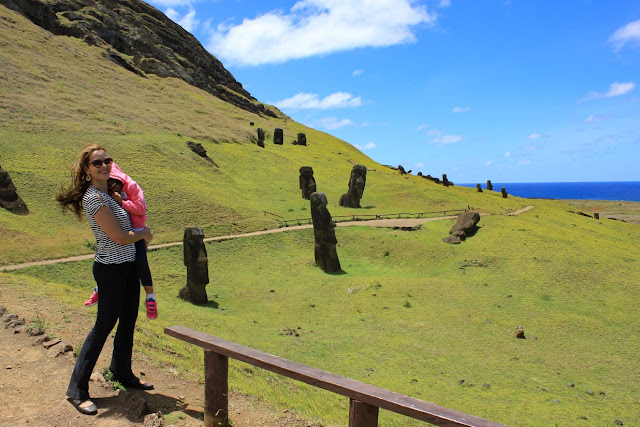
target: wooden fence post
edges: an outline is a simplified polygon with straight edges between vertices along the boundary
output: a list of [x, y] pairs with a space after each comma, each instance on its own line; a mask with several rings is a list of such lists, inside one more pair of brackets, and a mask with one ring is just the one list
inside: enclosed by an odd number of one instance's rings
[[219, 354], [209, 350], [204, 350], [204, 369], [205, 373], [204, 398], [204, 423], [205, 427], [224, 427], [228, 426], [228, 357]]
[[349, 427], [378, 427], [378, 416], [379, 408], [350, 398], [349, 419]]

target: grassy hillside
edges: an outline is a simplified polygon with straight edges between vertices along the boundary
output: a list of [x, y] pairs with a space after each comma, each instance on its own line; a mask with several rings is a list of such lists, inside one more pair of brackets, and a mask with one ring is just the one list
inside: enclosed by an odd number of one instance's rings
[[[59, 214], [53, 199], [61, 184], [69, 182], [69, 168], [86, 142], [102, 144], [128, 174], [142, 185], [149, 207], [149, 222], [156, 234], [156, 242], [180, 240], [184, 226], [200, 225], [208, 236], [275, 227], [276, 222], [263, 214], [264, 210], [289, 218], [308, 217], [307, 202], [300, 197], [298, 179], [300, 166], [313, 166], [319, 190], [326, 192], [333, 216], [351, 212], [336, 205], [346, 190], [353, 161], [370, 167], [361, 213], [416, 212], [471, 206], [494, 212], [520, 208], [522, 203], [514, 199], [504, 201], [495, 194], [484, 193], [480, 198], [471, 189], [442, 187], [417, 177], [402, 177], [396, 172], [377, 164], [350, 145], [327, 134], [307, 128], [286, 118], [267, 119], [237, 108], [177, 79], [161, 79], [152, 75], [142, 78], [106, 60], [99, 49], [73, 38], [53, 36], [0, 5], [0, 73], [4, 76], [0, 91], [0, 165], [7, 170], [32, 213], [26, 217], [17, 217], [3, 210], [0, 214], [0, 234], [12, 237], [0, 255], [0, 265], [43, 258], [55, 258], [90, 250], [84, 244], [92, 238], [85, 224]], [[200, 142], [220, 167], [216, 168], [189, 150], [186, 141]], [[268, 138], [265, 150], [255, 145], [257, 126], [265, 129]], [[271, 140], [275, 127], [284, 128], [285, 146], [275, 146]], [[306, 132], [309, 146], [305, 147], [290, 145], [298, 132]]]
[[[309, 204], [299, 196], [298, 168], [313, 166], [319, 190], [326, 192], [333, 216], [355, 213], [421, 212], [472, 206], [483, 213], [478, 233], [459, 246], [441, 243], [454, 221], [429, 222], [418, 232], [338, 227], [338, 252], [345, 274], [326, 275], [313, 265], [313, 233], [309, 230], [209, 244], [210, 305], [195, 307], [175, 297], [185, 280], [180, 247], [149, 253], [162, 317], [153, 323], [141, 318], [137, 340], [151, 361], [179, 372], [202, 376], [201, 353], [161, 334], [164, 326], [182, 324], [307, 364], [439, 404], [512, 425], [613, 425], [618, 418], [628, 425], [640, 424], [638, 415], [640, 334], [637, 301], [640, 272], [639, 226], [633, 224], [588, 218], [566, 212], [572, 208], [558, 201], [501, 198], [499, 193], [456, 187], [445, 188], [414, 176], [404, 176], [373, 161], [347, 143], [282, 117], [269, 120], [234, 107], [179, 80], [137, 76], [104, 59], [100, 50], [73, 38], [53, 37], [0, 5], [0, 165], [8, 171], [31, 212], [27, 217], [0, 211], [0, 265], [87, 253], [93, 238], [86, 223], [60, 213], [53, 196], [69, 178], [69, 167], [86, 141], [101, 144], [144, 189], [156, 243], [180, 240], [185, 226], [202, 225], [206, 237], [276, 227], [276, 223], [263, 210], [289, 218], [309, 217]], [[95, 309], [80, 307], [92, 287], [89, 261], [26, 269], [10, 274], [0, 273], [0, 293], [20, 294], [26, 310], [53, 299], [68, 309], [85, 313], [89, 325]], [[347, 403], [332, 396], [235, 363], [231, 370], [233, 387], [331, 424], [345, 424]], [[354, 161], [370, 168], [361, 210], [340, 208], [336, 203], [345, 190]], [[214, 167], [187, 149], [187, 141], [201, 142], [219, 168]], [[285, 146], [274, 146], [270, 139], [276, 126], [285, 129]], [[407, 420], [382, 413], [382, 426], [408, 425]], [[268, 138], [265, 150], [254, 145], [257, 127], [265, 128]], [[537, 208], [512, 218], [501, 214], [532, 204]], [[309, 147], [290, 145], [298, 132], [306, 132]], [[512, 329], [522, 324], [529, 339], [515, 340]], [[289, 328], [300, 332], [298, 337], [287, 334]], [[64, 322], [54, 328], [64, 334]]]

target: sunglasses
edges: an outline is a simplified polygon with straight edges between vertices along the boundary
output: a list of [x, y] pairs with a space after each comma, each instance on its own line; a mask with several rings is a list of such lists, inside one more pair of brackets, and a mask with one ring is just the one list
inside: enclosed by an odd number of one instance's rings
[[104, 164], [106, 166], [110, 165], [113, 161], [113, 159], [109, 157], [103, 160], [99, 159], [98, 159], [91, 161], [90, 164], [97, 168], [101, 167]]

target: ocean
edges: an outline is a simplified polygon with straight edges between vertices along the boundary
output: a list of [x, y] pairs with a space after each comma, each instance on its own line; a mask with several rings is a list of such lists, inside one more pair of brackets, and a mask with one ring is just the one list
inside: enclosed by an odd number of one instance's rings
[[[506, 183], [492, 182], [493, 190], [499, 192], [501, 191], [501, 187], [505, 187], [507, 193], [518, 197], [529, 198], [566, 199], [595, 200], [632, 201], [640, 202], [640, 182], [626, 181], [628, 182], [562, 182], [554, 183], [550, 182], [540, 183]], [[476, 188], [476, 183], [472, 184], [455, 184], [457, 185]], [[486, 182], [482, 182], [482, 189], [486, 192]]]

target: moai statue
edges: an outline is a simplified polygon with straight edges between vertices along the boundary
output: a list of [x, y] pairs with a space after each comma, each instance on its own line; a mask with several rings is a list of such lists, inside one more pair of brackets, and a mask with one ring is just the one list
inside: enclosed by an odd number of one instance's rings
[[402, 175], [407, 174], [407, 173], [403, 166], [402, 165], [398, 165], [397, 169], [400, 173]]
[[492, 181], [488, 180], [487, 181], [486, 187], [488, 191], [493, 191], [493, 187], [491, 182]]
[[332, 273], [341, 271], [340, 263], [337, 255], [336, 248], [337, 240], [335, 234], [335, 228], [336, 224], [333, 220], [327, 208], [327, 199], [325, 193], [321, 192], [313, 192], [310, 197], [311, 212], [314, 231], [315, 243], [315, 247], [314, 251], [316, 264], [326, 273]]
[[297, 136], [297, 145], [301, 145], [305, 146], [307, 145], [306, 136], [304, 133], [298, 133]]
[[343, 207], [360, 208], [360, 199], [362, 198], [366, 182], [366, 178], [367, 168], [362, 165], [354, 165], [352, 169], [349, 184], [349, 189], [347, 193], [341, 196], [338, 204]]
[[257, 134], [258, 136], [257, 145], [263, 148], [265, 147], [264, 142], [265, 134], [263, 129], [261, 128], [257, 128]]
[[600, 219], [599, 214], [600, 213], [595, 213], [594, 212], [593, 217], [598, 220]]
[[507, 198], [508, 194], [505, 188], [506, 187], [503, 187], [501, 188], [502, 198]]
[[279, 128], [276, 128], [274, 131], [274, 138], [273, 140], [275, 145], [283, 145], [284, 141], [283, 134], [283, 129]]
[[483, 192], [482, 187], [481, 189], [481, 184], [477, 184], [477, 192]]
[[188, 300], [196, 304], [201, 304], [206, 303], [208, 299], [205, 287], [209, 283], [207, 251], [203, 241], [205, 235], [201, 227], [187, 227], [184, 232], [183, 244], [184, 250], [184, 263], [187, 268], [187, 285], [179, 291], [179, 296], [183, 299]]
[[313, 175], [313, 171], [312, 167], [305, 166], [300, 168], [299, 184], [302, 192], [302, 198], [309, 200], [312, 193], [316, 192], [316, 182]]
[[17, 190], [10, 177], [8, 172], [4, 170], [0, 167], [0, 207], [1, 207], [15, 214], [24, 215], [29, 215], [29, 210], [26, 204], [17, 193]]
[[450, 181], [447, 179], [447, 175], [445, 174], [443, 174], [442, 177], [442, 184], [446, 187], [448, 187], [450, 185]]

